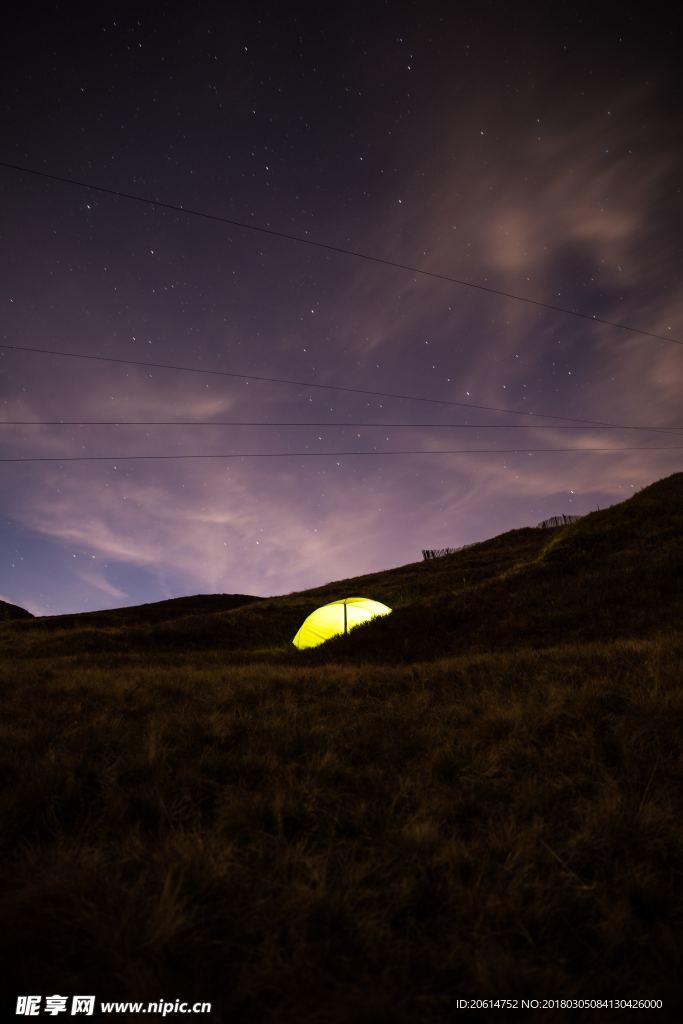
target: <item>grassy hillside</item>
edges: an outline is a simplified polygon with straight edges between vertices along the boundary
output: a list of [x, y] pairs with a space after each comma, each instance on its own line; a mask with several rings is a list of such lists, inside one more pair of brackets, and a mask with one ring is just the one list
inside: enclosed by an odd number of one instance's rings
[[[265, 599], [224, 596], [187, 598], [113, 611], [41, 618], [6, 633], [3, 638], [17, 656], [80, 655], [84, 650], [119, 653], [155, 650], [221, 649], [227, 659], [252, 657], [254, 650], [270, 657], [302, 657], [290, 644], [302, 620], [319, 605], [342, 596], [359, 593], [384, 602], [394, 608], [418, 606], [435, 596], [493, 579], [519, 562], [533, 559], [548, 541], [548, 532], [529, 529], [512, 532], [444, 559], [412, 564], [389, 571], [332, 583], [306, 592]], [[235, 607], [212, 609], [210, 602], [235, 601]], [[163, 615], [154, 611], [162, 606]]]
[[[4, 777], [0, 954], [11, 993], [92, 992], [103, 998], [212, 1000], [217, 1021], [363, 1023], [453, 1021], [457, 996], [663, 998], [671, 1011], [679, 987], [683, 857], [681, 736], [683, 708], [680, 582], [683, 474], [676, 474], [619, 505], [555, 530], [518, 530], [441, 559], [272, 599], [191, 598], [134, 609], [3, 623], [0, 627], [1, 770]], [[310, 652], [297, 652], [290, 640], [305, 615], [321, 602], [360, 593], [391, 604], [395, 613]]]
[[[396, 569], [335, 582], [305, 592], [265, 599], [236, 595], [199, 596], [110, 611], [35, 619], [6, 627], [2, 639], [17, 657], [102, 653], [164, 652], [197, 649], [222, 650], [226, 659], [241, 661], [257, 652], [264, 656], [324, 663], [332, 659], [407, 662], [459, 652], [509, 648], [521, 645], [544, 646], [576, 639], [600, 641], [618, 636], [642, 636], [677, 623], [681, 613], [681, 509], [683, 505], [683, 474], [677, 474], [647, 488], [620, 505], [588, 515], [574, 524], [547, 530], [518, 529], [443, 558], [410, 564]], [[372, 597], [393, 607], [394, 614], [304, 655], [291, 647], [291, 640], [306, 615], [325, 602], [354, 594]]]
[[188, 615], [204, 616], [218, 612], [230, 611], [241, 606], [259, 601], [261, 598], [247, 595], [231, 594], [219, 594], [217, 595], [200, 595], [177, 598], [135, 606], [66, 615], [41, 617], [36, 624], [37, 629], [51, 632], [83, 628], [104, 627], [119, 627], [126, 628], [143, 624], [155, 624], [169, 621]]
[[[622, 637], [641, 637], [679, 625], [683, 608], [683, 474], [677, 474], [647, 488], [622, 504], [591, 514], [570, 525], [547, 530], [518, 530], [444, 559], [440, 589], [426, 590], [421, 600], [409, 602], [368, 630], [351, 637], [354, 642], [314, 652], [320, 660], [339, 656], [355, 660], [376, 657], [404, 660], [450, 653], [510, 649], [524, 644], [537, 648], [570, 641], [602, 641]], [[467, 555], [490, 567], [471, 577]], [[506, 551], [512, 556], [507, 561], [497, 555], [500, 546]], [[525, 548], [520, 541], [530, 533], [532, 538]], [[462, 569], [463, 580], [458, 588], [457, 571]]]
[[28, 618], [32, 617], [30, 612], [20, 607], [10, 603], [2, 601], [0, 601], [0, 621], [17, 619], [20, 618]]

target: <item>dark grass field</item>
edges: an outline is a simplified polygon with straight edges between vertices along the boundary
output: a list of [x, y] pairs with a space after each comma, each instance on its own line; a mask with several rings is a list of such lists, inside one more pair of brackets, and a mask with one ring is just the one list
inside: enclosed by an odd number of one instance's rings
[[[2, 865], [0, 954], [8, 1007], [18, 993], [90, 993], [119, 1000], [212, 1001], [214, 1021], [376, 1024], [454, 1021], [457, 998], [663, 998], [662, 1020], [678, 1017], [683, 966], [683, 728], [681, 560], [683, 474], [677, 474], [604, 511], [557, 530], [517, 530], [450, 556], [278, 598], [214, 595], [108, 612], [0, 622]], [[327, 600], [357, 593], [391, 604], [394, 613], [310, 652], [296, 652], [290, 640], [306, 614]], [[557, 1020], [557, 1013], [484, 1011], [478, 1019]]]

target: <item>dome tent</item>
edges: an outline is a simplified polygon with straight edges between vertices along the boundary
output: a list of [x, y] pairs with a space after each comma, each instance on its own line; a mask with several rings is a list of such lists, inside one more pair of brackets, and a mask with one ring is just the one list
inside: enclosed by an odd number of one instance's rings
[[337, 635], [348, 633], [349, 630], [368, 621], [377, 616], [389, 614], [393, 609], [377, 601], [362, 597], [347, 597], [320, 607], [307, 617], [293, 639], [293, 644], [300, 649], [317, 646]]

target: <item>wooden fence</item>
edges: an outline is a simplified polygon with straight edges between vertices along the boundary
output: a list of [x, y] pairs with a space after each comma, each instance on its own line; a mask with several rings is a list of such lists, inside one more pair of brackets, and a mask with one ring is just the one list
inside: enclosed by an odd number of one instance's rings
[[561, 515], [557, 516], [554, 516], [538, 523], [536, 528], [551, 528], [570, 524], [582, 518], [580, 515]]
[[423, 560], [429, 560], [456, 553], [472, 545], [464, 545], [457, 548], [427, 549], [422, 549]]
[[[565, 514], [551, 517], [538, 523], [536, 528], [551, 528], [570, 524], [575, 522], [583, 517], [579, 515], [563, 515]], [[439, 549], [422, 549], [423, 560], [430, 560], [456, 553], [463, 550], [473, 545], [465, 545], [455, 548], [448, 547]]]

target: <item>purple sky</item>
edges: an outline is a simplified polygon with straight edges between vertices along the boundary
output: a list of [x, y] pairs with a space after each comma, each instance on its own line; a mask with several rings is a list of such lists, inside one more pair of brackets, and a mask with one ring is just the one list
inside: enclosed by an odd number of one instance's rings
[[[296, 17], [275, 5], [239, 15], [205, 4], [173, 12], [65, 15], [47, 5], [40, 25], [29, 11], [3, 32], [1, 160], [266, 226], [583, 311], [676, 339], [682, 339], [680, 139], [676, 41], [626, 10], [598, 25], [586, 10], [478, 4], [474, 13], [440, 15], [446, 5], [377, 5], [376, 12]], [[258, 452], [372, 451], [518, 447], [520, 454], [366, 456], [0, 464], [0, 598], [44, 615], [124, 605], [201, 592], [283, 593], [420, 559], [422, 547], [458, 546], [561, 513], [581, 513], [623, 500], [639, 487], [681, 469], [681, 451], [528, 454], [526, 448], [678, 444], [675, 436], [623, 430], [529, 426], [522, 416], [0, 349], [0, 419], [431, 423], [431, 427], [0, 426], [0, 457]], [[682, 350], [679, 346], [395, 269], [0, 168], [2, 238], [1, 343], [201, 367], [636, 425], [681, 425]], [[444, 423], [494, 424], [502, 429], [443, 429]]]

